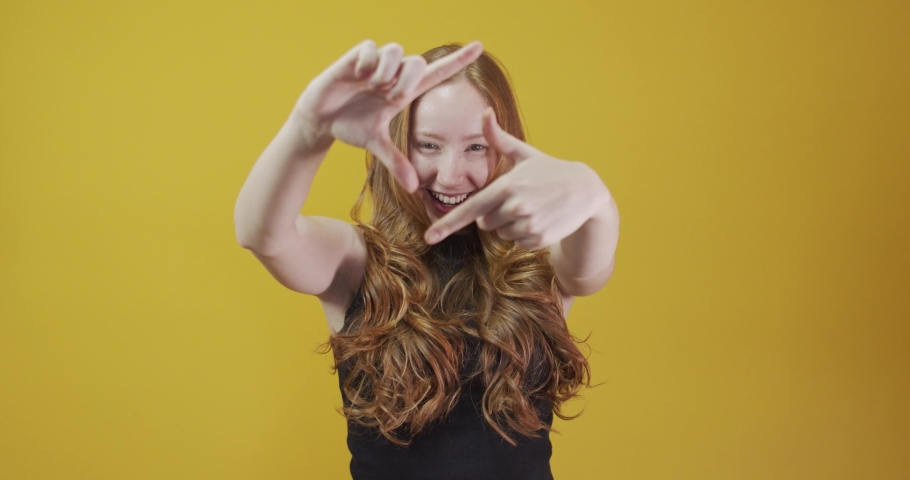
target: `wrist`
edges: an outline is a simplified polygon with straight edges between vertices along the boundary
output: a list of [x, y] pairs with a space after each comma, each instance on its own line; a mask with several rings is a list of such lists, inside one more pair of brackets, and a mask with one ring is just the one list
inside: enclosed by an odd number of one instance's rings
[[327, 151], [335, 139], [331, 134], [327, 127], [322, 127], [309, 115], [299, 109], [295, 108], [284, 127], [295, 137], [295, 143], [299, 149], [307, 151]]
[[598, 174], [591, 166], [583, 162], [577, 161], [573, 162], [584, 172], [581, 174], [586, 180], [581, 185], [587, 185], [580, 190], [587, 193], [584, 194], [589, 200], [591, 205], [595, 210], [595, 216], [610, 208], [614, 204], [614, 200], [607, 187]]
[[618, 210], [614, 199], [608, 188], [595, 170], [588, 165], [582, 162], [577, 162], [587, 170], [587, 177], [590, 179], [589, 188], [586, 195], [590, 200], [590, 204], [592, 209], [586, 223], [605, 223], [610, 224], [618, 222]]

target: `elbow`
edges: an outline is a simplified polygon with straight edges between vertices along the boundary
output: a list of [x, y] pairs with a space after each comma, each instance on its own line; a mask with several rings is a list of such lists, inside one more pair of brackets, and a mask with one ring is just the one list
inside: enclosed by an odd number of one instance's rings
[[252, 234], [247, 231], [237, 228], [235, 231], [236, 239], [239, 245], [243, 248], [251, 251], [258, 255], [270, 256], [275, 249], [273, 241], [269, 241], [266, 236]]
[[234, 231], [236, 240], [241, 247], [250, 250], [254, 250], [258, 243], [249, 226], [235, 212], [234, 223]]
[[561, 286], [564, 293], [577, 297], [582, 297], [595, 294], [606, 286], [612, 276], [615, 263], [615, 256], [608, 267], [594, 275], [584, 278], [574, 278], [560, 279]]
[[245, 212], [239, 199], [233, 215], [234, 225], [234, 232], [236, 241], [242, 248], [256, 252], [266, 252], [274, 241], [269, 238], [270, 236], [256, 216]]
[[291, 240], [291, 236], [285, 234], [253, 228], [246, 228], [238, 223], [235, 227], [235, 234], [238, 244], [243, 248], [251, 251], [258, 257], [268, 258], [276, 256], [286, 248]]
[[237, 232], [237, 241], [240, 246], [245, 249], [253, 251], [256, 251], [258, 248], [257, 244], [252, 240], [245, 237], [239, 232]]
[[244, 214], [242, 210], [237, 208], [234, 216], [235, 238], [240, 246], [259, 255], [270, 257], [275, 255], [294, 242], [296, 237], [296, 225], [292, 222], [289, 226], [279, 225], [272, 225], [265, 223], [265, 219], [254, 215]]
[[233, 214], [234, 231], [236, 240], [240, 246], [246, 249], [251, 249], [254, 245], [254, 238], [249, 220], [249, 215], [244, 215], [242, 199], [243, 199], [243, 191], [242, 191], [236, 202]]
[[268, 250], [269, 243], [267, 236], [263, 234], [247, 222], [235, 217], [234, 225], [235, 227], [235, 237], [237, 242], [242, 248], [256, 252], [264, 252]]

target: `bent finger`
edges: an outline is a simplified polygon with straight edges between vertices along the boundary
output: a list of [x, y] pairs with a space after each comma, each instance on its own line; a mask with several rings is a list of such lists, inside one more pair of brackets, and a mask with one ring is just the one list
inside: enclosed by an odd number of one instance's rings
[[425, 240], [430, 244], [437, 243], [453, 233], [463, 228], [494, 209], [498, 208], [504, 200], [500, 186], [494, 182], [439, 219], [425, 232]]
[[492, 148], [501, 154], [515, 161], [519, 161], [527, 158], [538, 152], [534, 148], [503, 130], [498, 123], [496, 116], [492, 108], [488, 107], [483, 114], [482, 128], [485, 139], [489, 142]]
[[509, 215], [507, 211], [503, 207], [505, 203], [498, 208], [495, 208], [489, 211], [485, 214], [476, 219], [478, 228], [489, 231], [496, 230], [501, 227], [515, 221], [516, 217]]
[[397, 82], [387, 95], [387, 99], [391, 101], [396, 100], [410, 93], [420, 81], [427, 67], [426, 61], [422, 56], [416, 55], [404, 58]]
[[354, 66], [354, 71], [356, 79], [364, 79], [371, 75], [375, 70], [378, 64], [377, 48], [375, 42], [371, 40], [366, 40], [356, 47], [357, 53]]
[[392, 175], [408, 192], [413, 193], [417, 188], [418, 180], [416, 172], [412, 164], [392, 142], [390, 138], [386, 137], [369, 142], [366, 147], [389, 171]]
[[515, 241], [526, 236], [526, 232], [523, 232], [519, 221], [504, 224], [495, 229], [495, 231], [502, 239]]
[[372, 87], [384, 86], [391, 83], [400, 69], [403, 55], [403, 48], [398, 43], [389, 43], [380, 48], [377, 52], [379, 58], [379, 62], [375, 72], [369, 81]]
[[543, 248], [542, 239], [540, 234], [531, 232], [527, 219], [521, 219], [512, 223], [504, 225], [496, 229], [497, 235], [504, 239], [514, 241], [520, 247], [528, 250]]
[[539, 239], [526, 237], [524, 238], [515, 239], [515, 243], [517, 246], [526, 250], [537, 250], [547, 247]]

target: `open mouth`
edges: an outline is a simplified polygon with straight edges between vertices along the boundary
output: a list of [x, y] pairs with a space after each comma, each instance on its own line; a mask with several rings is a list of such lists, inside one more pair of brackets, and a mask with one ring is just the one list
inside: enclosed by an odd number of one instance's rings
[[438, 203], [444, 206], [454, 206], [459, 204], [463, 202], [470, 197], [473, 192], [450, 196], [438, 193], [431, 190], [427, 190], [432, 198]]

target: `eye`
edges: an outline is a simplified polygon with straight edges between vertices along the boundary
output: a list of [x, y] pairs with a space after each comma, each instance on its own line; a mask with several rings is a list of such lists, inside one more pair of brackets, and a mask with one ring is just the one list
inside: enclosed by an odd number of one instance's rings
[[481, 151], [486, 149], [487, 147], [483, 145], [477, 144], [472, 144], [469, 148], [469, 150], [474, 151]]
[[437, 149], [438, 147], [437, 145], [432, 143], [426, 142], [417, 142], [417, 147], [421, 149]]

